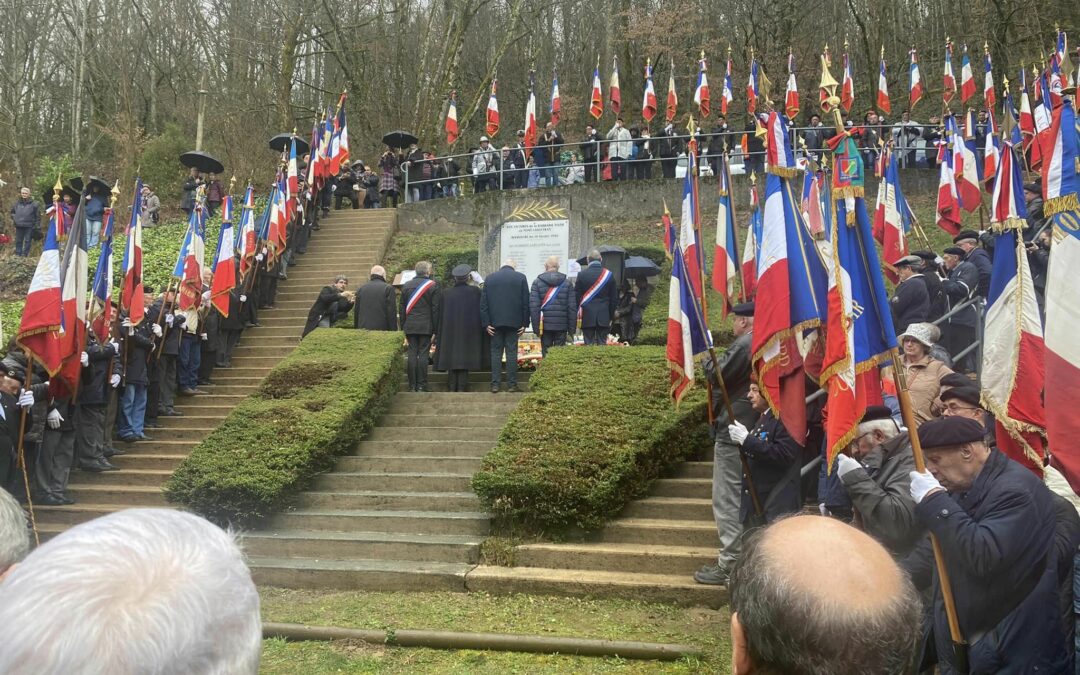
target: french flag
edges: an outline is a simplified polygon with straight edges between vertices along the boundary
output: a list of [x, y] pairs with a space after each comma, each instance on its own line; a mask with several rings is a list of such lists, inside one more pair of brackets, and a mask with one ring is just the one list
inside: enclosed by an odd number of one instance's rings
[[889, 96], [887, 79], [886, 74], [886, 63], [883, 57], [880, 61], [877, 94], [877, 107], [886, 115], [891, 114], [891, 102]]
[[1042, 324], [1024, 243], [1019, 234], [1026, 224], [1027, 211], [1022, 192], [1022, 172], [1012, 144], [1006, 142], [994, 183], [990, 228], [996, 233], [993, 266], [987, 300], [983, 346], [982, 403], [995, 417], [995, 428], [998, 445], [1009, 457], [1042, 476], [1045, 452], [1040, 431], [1046, 427], [1046, 411], [1042, 396], [1047, 364]]
[[849, 113], [853, 106], [854, 102], [854, 86], [852, 72], [848, 54], [846, 52], [843, 56], [843, 76], [841, 86], [841, 104], [846, 114]]
[[688, 164], [684, 183], [679, 234], [679, 248], [682, 253], [688, 275], [688, 280], [697, 298], [701, 298], [703, 291], [703, 274], [702, 251], [698, 237], [698, 228], [700, 221], [697, 179], [697, 156], [696, 140], [691, 139], [687, 151]]
[[811, 235], [817, 238], [822, 238], [826, 235], [824, 207], [822, 203], [821, 184], [821, 176], [809, 167], [809, 163], [804, 159], [799, 161], [806, 163], [804, 177], [801, 205], [801, 209]]
[[457, 114], [456, 97], [456, 92], [451, 91], [444, 127], [446, 134], [446, 141], [448, 145], [452, 145], [459, 138], [459, 126]]
[[988, 45], [984, 45], [984, 59], [985, 63], [984, 84], [984, 99], [987, 110], [993, 110], [996, 104], [996, 96], [992, 68], [992, 61]]
[[1031, 149], [1030, 167], [1033, 171], [1039, 169], [1042, 165], [1044, 158], [1049, 152], [1048, 141], [1052, 124], [1052, 110], [1049, 99], [1049, 89], [1045, 72], [1036, 80], [1035, 93], [1035, 104], [1032, 114], [1034, 129], [1034, 137]]
[[249, 185], [246, 191], [241, 217], [236, 239], [235, 249], [238, 253], [240, 277], [245, 280], [249, 272], [254, 266], [254, 258], [257, 253], [257, 237], [254, 212], [255, 207], [254, 200], [254, 188]]
[[984, 141], [983, 153], [982, 178], [986, 191], [992, 193], [994, 182], [1000, 159], [1000, 140], [993, 110], [988, 108], [987, 129]]
[[752, 58], [750, 66], [750, 72], [747, 87], [747, 113], [753, 115], [756, 111], [756, 102], [759, 95], [759, 67], [756, 58]]
[[936, 209], [937, 217], [936, 221], [939, 227], [954, 236], [960, 232], [962, 215], [954, 170], [954, 162], [956, 154], [947, 147], [953, 143], [963, 143], [949, 128], [955, 129], [955, 118], [950, 114], [945, 120], [945, 135], [939, 142], [939, 160], [940, 168], [938, 193]]
[[727, 156], [722, 152], [718, 158], [718, 207], [716, 237], [712, 275], [712, 288], [724, 298], [724, 316], [726, 316], [729, 306], [735, 302], [735, 282], [739, 274], [738, 247], [736, 236], [734, 214], [732, 205], [731, 182]]
[[323, 125], [322, 134], [322, 139], [319, 145], [319, 149], [317, 158], [318, 166], [317, 173], [324, 182], [335, 175], [330, 173], [330, 161], [336, 115], [333, 107], [328, 107]]
[[789, 119], [793, 119], [797, 116], [800, 109], [800, 105], [799, 96], [794, 69], [794, 55], [789, 51], [788, 63], [789, 75], [785, 95], [785, 113]]
[[174, 271], [174, 277], [180, 278], [178, 307], [182, 310], [186, 310], [199, 307], [201, 303], [202, 289], [202, 273], [205, 262], [205, 225], [207, 214], [200, 195], [197, 199], [196, 206], [189, 219], [189, 225]]
[[763, 225], [760, 204], [756, 186], [752, 184], [750, 196], [750, 219], [740, 265], [742, 288], [742, 296], [744, 300], [749, 300], [754, 298], [756, 292], [758, 275], [757, 264], [760, 254], [760, 242]]
[[689, 280], [693, 280], [693, 273], [688, 270], [679, 247], [674, 247], [671, 283], [669, 287], [669, 307], [666, 355], [670, 372], [670, 394], [677, 405], [694, 383], [694, 357], [712, 348], [712, 340], [703, 317], [701, 306]]
[[609, 83], [609, 104], [613, 113], [617, 116], [621, 113], [621, 91], [618, 68], [617, 57], [613, 57], [613, 68]]
[[530, 87], [526, 106], [524, 130], [525, 131], [524, 142], [524, 146], [527, 153], [536, 145], [538, 133], [538, 126], [536, 114], [536, 99], [534, 91], [534, 74], [530, 72]]
[[707, 77], [707, 66], [703, 53], [699, 61], [699, 72], [693, 98], [694, 103], [698, 105], [701, 116], [706, 118], [710, 113], [710, 95]]
[[964, 131], [962, 137], [955, 125], [955, 117], [953, 124], [953, 136], [954, 170], [958, 195], [963, 208], [969, 212], [974, 212], [980, 208], [982, 199], [981, 180], [979, 174], [980, 167], [978, 163], [975, 151], [975, 116], [973, 110], [968, 109], [965, 115]]
[[88, 261], [86, 239], [86, 220], [84, 211], [85, 199], [80, 199], [80, 204], [74, 217], [61, 259], [62, 299], [61, 317], [60, 347], [63, 360], [60, 370], [51, 382], [50, 391], [56, 396], [74, 396], [78, 389], [81, 372], [81, 355], [86, 343], [86, 326], [88, 287]]
[[1031, 106], [1028, 88], [1026, 82], [1026, 73], [1022, 68], [1019, 77], [1020, 98], [1019, 121], [1019, 127], [1023, 141], [1022, 145], [1022, 149], [1025, 154], [1028, 153], [1035, 137], [1035, 128], [1034, 117]]
[[974, 80], [973, 71], [966, 43], [964, 44], [962, 50], [961, 83], [960, 90], [962, 103], [966, 104], [976, 93], [976, 86]]
[[1080, 266], [1080, 181], [1077, 164], [1080, 153], [1073, 102], [1067, 97], [1055, 112], [1049, 139], [1046, 166], [1043, 171], [1044, 213], [1054, 221], [1055, 240], [1050, 258], [1045, 297], [1045, 384], [1044, 393], [1047, 432], [1049, 445], [1054, 451], [1052, 462], [1065, 476], [1075, 490], [1080, 491], [1080, 455], [1075, 440], [1080, 437], [1080, 415], [1076, 414], [1075, 403], [1080, 399], [1080, 304], [1080, 298], [1076, 291], [1076, 271]]
[[485, 130], [487, 135], [493, 137], [498, 133], [500, 126], [500, 118], [497, 97], [497, 79], [493, 79], [491, 85], [489, 99], [486, 114], [486, 125]]
[[664, 230], [664, 244], [667, 259], [673, 259], [673, 249], [678, 247], [674, 246], [678, 240], [678, 235], [675, 228], [665, 199], [664, 201], [664, 212], [662, 216], [662, 226]]
[[211, 288], [211, 302], [223, 317], [229, 317], [229, 297], [236, 284], [236, 267], [234, 243], [233, 212], [233, 199], [231, 195], [226, 195], [222, 207], [222, 223], [219, 233], [218, 245], [216, 250]]
[[16, 342], [22, 347], [29, 359], [37, 362], [53, 377], [60, 369], [63, 358], [60, 341], [62, 322], [61, 296], [62, 288], [60, 251], [58, 245], [58, 233], [63, 227], [63, 212], [59, 196], [60, 186], [58, 181], [50, 222], [45, 234], [42, 253], [37, 264], [26, 298], [19, 328], [16, 337]]
[[[334, 130], [331, 142], [331, 148], [329, 160], [329, 175], [336, 176], [342, 166], [347, 166], [350, 154], [348, 136], [348, 130], [344, 106], [347, 95], [343, 92], [340, 97], [334, 121]], [[295, 190], [291, 194], [295, 195]]]
[[1049, 94], [1051, 109], [1053, 109], [1060, 105], [1065, 85], [1065, 79], [1062, 75], [1061, 68], [1062, 61], [1067, 58], [1066, 51], [1066, 37], [1064, 31], [1059, 31], [1055, 50], [1050, 60], [1049, 76], [1046, 87]]
[[729, 104], [734, 101], [733, 91], [732, 76], [733, 64], [729, 54], [727, 61], [721, 99], [721, 113], [726, 116], [728, 113]]
[[643, 96], [642, 115], [646, 121], [651, 122], [657, 111], [657, 98], [653, 82], [651, 61], [647, 61], [645, 76], [645, 87]]
[[144, 292], [143, 287], [141, 199], [142, 179], [137, 177], [136, 181], [130, 221], [126, 233], [126, 244], [122, 262], [123, 282], [120, 299], [120, 311], [125, 313], [133, 325], [139, 324], [144, 316]]
[[945, 54], [943, 80], [943, 99], [945, 103], [949, 103], [955, 95], [956, 91], [956, 80], [952, 64], [952, 42], [947, 42], [945, 48]]
[[285, 218], [286, 209], [285, 186], [283, 178], [279, 175], [278, 184], [274, 196], [274, 201], [270, 213], [270, 219], [268, 231], [268, 265], [272, 263], [284, 254], [287, 243], [287, 222]]
[[594, 74], [590, 102], [590, 113], [594, 119], [599, 119], [603, 114], [603, 101], [601, 87], [601, 83], [599, 71], [599, 63], [594, 70]]
[[883, 202], [881, 206], [882, 219], [881, 226], [882, 257], [886, 274], [894, 284], [898, 281], [894, 264], [909, 253], [906, 233], [911, 229], [912, 213], [901, 188], [899, 177], [900, 174], [895, 156], [890, 153], [883, 183], [884, 187]]
[[296, 138], [290, 139], [290, 147], [286, 179], [286, 210], [285, 217], [287, 222], [291, 221], [297, 211], [299, 185], [297, 155]]
[[925, 93], [918, 62], [916, 50], [913, 48], [910, 52], [909, 79], [909, 110], [914, 110], [915, 105], [921, 100]]
[[550, 120], [552, 124], [558, 124], [561, 116], [561, 98], [558, 81], [557, 72], [553, 72], [552, 88], [549, 106], [549, 110]]
[[677, 114], [678, 100], [674, 77], [674, 64], [672, 58], [671, 65], [671, 69], [669, 73], [669, 79], [666, 103], [666, 113], [665, 118], [668, 123], [672, 122], [675, 118]]
[[111, 205], [104, 211], [101, 235], [101, 248], [92, 284], [88, 317], [92, 328], [100, 343], [108, 340], [112, 321], [113, 251], [113, 241], [115, 212]]
[[321, 187], [321, 183], [318, 171], [318, 160], [320, 140], [320, 131], [321, 125], [317, 120], [313, 126], [309, 154], [309, 158], [307, 178], [307, 182], [313, 192], [317, 192]]

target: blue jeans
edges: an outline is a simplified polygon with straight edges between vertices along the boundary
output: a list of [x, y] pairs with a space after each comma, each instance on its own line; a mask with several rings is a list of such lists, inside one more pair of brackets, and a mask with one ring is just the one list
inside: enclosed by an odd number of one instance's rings
[[31, 248], [33, 227], [16, 227], [15, 246], [15, 255], [22, 257], [28, 256]]
[[120, 400], [120, 411], [117, 417], [117, 432], [120, 439], [143, 435], [147, 393], [147, 386], [143, 384], [127, 383]]
[[102, 227], [102, 220], [87, 220], [87, 248], [93, 248], [99, 244]]
[[501, 378], [502, 363], [504, 352], [506, 357], [507, 384], [512, 386], [516, 385], [518, 346], [518, 329], [510, 327], [495, 327], [495, 333], [491, 338], [491, 385], [499, 385]]
[[201, 361], [201, 340], [198, 335], [190, 334], [185, 332], [181, 339], [179, 359], [177, 370], [179, 385], [182, 390], [196, 389], [198, 384], [198, 374]]

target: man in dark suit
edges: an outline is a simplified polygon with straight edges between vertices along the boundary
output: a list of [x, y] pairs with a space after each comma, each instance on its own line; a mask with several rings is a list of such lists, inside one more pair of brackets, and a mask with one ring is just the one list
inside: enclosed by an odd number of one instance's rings
[[516, 391], [518, 337], [523, 334], [530, 321], [529, 286], [526, 276], [515, 270], [516, 262], [512, 259], [507, 259], [499, 270], [489, 275], [485, 280], [481, 301], [481, 319], [491, 340], [491, 393], [498, 393], [500, 388], [503, 354], [506, 361], [508, 391]]
[[353, 304], [353, 294], [345, 290], [349, 280], [344, 276], [338, 275], [332, 284], [324, 287], [311, 308], [301, 337], [304, 337], [318, 327], [330, 327], [338, 314], [347, 315]]
[[429, 261], [419, 261], [415, 267], [416, 276], [402, 287], [400, 302], [400, 324], [408, 342], [407, 359], [408, 382], [411, 391], [428, 391], [427, 375], [430, 356], [430, 349], [441, 314], [441, 292], [438, 283], [430, 278], [432, 267]]
[[618, 303], [618, 290], [617, 285], [610, 271], [602, 267], [600, 251], [593, 249], [588, 256], [588, 264], [578, 275], [575, 286], [575, 291], [578, 302], [580, 322], [586, 345], [600, 345], [605, 344], [613, 312]]
[[358, 329], [389, 331], [397, 330], [398, 325], [395, 292], [394, 288], [386, 282], [386, 271], [382, 266], [376, 265], [371, 268], [369, 281], [356, 290], [356, 303], [354, 309], [354, 326]]

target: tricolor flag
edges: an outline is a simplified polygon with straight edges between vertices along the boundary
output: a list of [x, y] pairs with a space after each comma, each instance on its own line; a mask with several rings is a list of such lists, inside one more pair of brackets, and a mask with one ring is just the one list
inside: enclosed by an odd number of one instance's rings
[[841, 105], [845, 113], [850, 113], [854, 103], [854, 87], [852, 71], [849, 56], [845, 50], [843, 57], [843, 73], [841, 87]]
[[990, 53], [987, 45], [984, 45], [984, 53], [985, 69], [983, 90], [985, 105], [988, 110], [993, 110], [996, 104], [996, 97], [992, 69], [992, 62]]
[[553, 76], [551, 94], [549, 106], [549, 113], [551, 124], [556, 125], [559, 123], [561, 114], [561, 96], [560, 96], [557, 72], [553, 70]]
[[710, 98], [709, 87], [707, 77], [707, 65], [703, 53], [699, 61], [699, 70], [693, 98], [694, 103], [698, 105], [701, 116], [706, 118], [710, 113]]
[[673, 251], [672, 275], [669, 290], [669, 307], [666, 355], [670, 370], [670, 392], [675, 404], [679, 403], [694, 382], [694, 359], [696, 355], [708, 351], [712, 346], [711, 336], [707, 329], [700, 305], [689, 281], [693, 279], [692, 273], [687, 270], [682, 253], [676, 245]]
[[88, 320], [100, 343], [109, 340], [111, 322], [113, 318], [112, 305], [113, 265], [113, 246], [115, 211], [111, 204], [104, 211], [100, 242], [101, 248], [92, 284]]
[[1053, 451], [1051, 463], [1062, 472], [1076, 491], [1080, 491], [1080, 455], [1075, 440], [1080, 437], [1080, 415], [1076, 415], [1075, 404], [1080, 397], [1080, 301], [1076, 288], [1076, 271], [1080, 266], [1080, 179], [1077, 163], [1080, 159], [1080, 141], [1075, 130], [1077, 122], [1073, 102], [1066, 97], [1062, 105], [1055, 111], [1048, 145], [1049, 151], [1042, 174], [1045, 197], [1044, 212], [1053, 222], [1053, 252], [1050, 258], [1045, 296], [1045, 378], [1044, 396], [1048, 442]]
[[652, 73], [651, 60], [647, 60], [645, 75], [645, 87], [643, 97], [642, 112], [642, 116], [647, 122], [651, 122], [657, 111], [657, 99], [653, 81]]
[[[339, 169], [343, 166], [348, 166], [350, 155], [350, 150], [345, 105], [347, 95], [344, 91], [339, 99], [338, 112], [335, 123], [335, 132], [334, 159], [331, 166], [333, 171], [335, 166]], [[295, 196], [295, 192], [291, 193]], [[336, 169], [334, 173], [336, 176]]]
[[268, 226], [266, 242], [268, 252], [266, 265], [270, 266], [285, 253], [287, 242], [287, 229], [288, 223], [285, 217], [286, 211], [286, 187], [283, 176], [279, 173], [277, 186], [273, 194], [274, 199], [270, 212], [270, 220]]
[[313, 126], [309, 155], [307, 182], [313, 194], [317, 192], [321, 189], [321, 183], [317, 170], [320, 139], [320, 132], [322, 125], [322, 121], [317, 121]]
[[525, 120], [523, 128], [525, 132], [524, 143], [526, 153], [527, 155], [536, 144], [538, 133], [538, 125], [536, 113], [536, 99], [534, 90], [535, 82], [535, 74], [530, 70], [529, 77], [529, 90], [525, 114]]
[[937, 216], [936, 223], [944, 230], [954, 236], [959, 233], [961, 226], [961, 209], [954, 170], [954, 162], [955, 154], [950, 146], [954, 143], [962, 143], [958, 134], [954, 134], [952, 130], [956, 128], [954, 116], [950, 115], [945, 118], [945, 130], [939, 143], [939, 184], [936, 210]]
[[756, 58], [752, 56], [747, 86], [747, 113], [753, 115], [756, 110], [756, 102], [760, 93], [759, 68]]
[[1028, 87], [1026, 81], [1026, 72], [1022, 67], [1019, 76], [1020, 99], [1019, 120], [1019, 127], [1023, 141], [1022, 148], [1023, 153], [1027, 154], [1035, 137], [1035, 130], [1034, 117], [1030, 102]]
[[721, 113], [726, 116], [728, 112], [729, 105], [734, 101], [733, 92], [732, 76], [733, 64], [730, 55], [730, 47], [726, 66], [721, 99]]
[[613, 69], [609, 81], [609, 104], [613, 113], [617, 116], [621, 113], [621, 90], [619, 77], [617, 57], [613, 57]]
[[724, 298], [723, 314], [725, 317], [729, 308], [736, 301], [735, 281], [739, 275], [738, 245], [736, 235], [730, 172], [726, 153], [720, 153], [718, 160], [718, 208], [715, 247], [711, 282], [712, 288]]
[[669, 82], [667, 92], [665, 120], [669, 123], [673, 122], [677, 114], [678, 102], [678, 98], [675, 85], [674, 72], [674, 64], [672, 59], [671, 64], [671, 69], [669, 73]]
[[1036, 79], [1035, 90], [1035, 102], [1032, 114], [1034, 126], [1034, 138], [1031, 147], [1030, 170], [1037, 170], [1041, 167], [1045, 156], [1050, 152], [1048, 143], [1052, 122], [1052, 110], [1049, 89], [1045, 72]]
[[229, 316], [229, 297], [236, 284], [236, 265], [234, 245], [233, 210], [233, 199], [232, 195], [226, 195], [222, 207], [222, 221], [215, 256], [211, 289], [211, 302], [224, 318]]
[[1051, 108], [1053, 109], [1060, 105], [1067, 78], [1062, 75], [1062, 63], [1067, 61], [1066, 34], [1059, 29], [1055, 50], [1051, 57], [1047, 87]]
[[250, 271], [254, 266], [254, 258], [257, 253], [257, 237], [254, 212], [254, 188], [249, 185], [246, 191], [235, 247], [238, 253], [240, 277], [246, 279]]
[[485, 129], [488, 136], [494, 136], [498, 133], [500, 126], [499, 111], [496, 93], [497, 89], [497, 79], [493, 79], [491, 84], [490, 93], [486, 114], [486, 125]]
[[887, 115], [891, 113], [891, 102], [889, 96], [886, 72], [886, 63], [882, 55], [879, 67], [879, 74], [877, 90], [876, 102], [878, 109]]
[[328, 108], [324, 120], [322, 132], [322, 138], [319, 144], [318, 156], [316, 160], [318, 165], [317, 172], [323, 182], [335, 176], [330, 173], [330, 158], [332, 151], [332, 143], [334, 127], [336, 120], [336, 114], [333, 108]]
[[594, 74], [591, 94], [590, 99], [590, 113], [595, 119], [599, 119], [603, 114], [603, 101], [601, 87], [601, 83], [599, 71], [599, 63], [594, 70]]
[[750, 217], [743, 249], [740, 268], [742, 287], [742, 296], [744, 301], [754, 298], [757, 287], [757, 265], [760, 254], [760, 244], [763, 226], [762, 215], [756, 186], [752, 180], [750, 196]]
[[196, 204], [189, 218], [189, 226], [174, 269], [174, 277], [180, 278], [178, 307], [182, 310], [200, 307], [202, 292], [202, 273], [205, 263], [205, 224], [207, 216], [204, 204], [204, 197], [200, 191], [196, 198]]
[[788, 64], [789, 75], [785, 95], [785, 113], [789, 119], [793, 119], [797, 116], [800, 109], [799, 95], [797, 87], [794, 69], [794, 55], [789, 51]]
[[917, 59], [917, 52], [913, 47], [908, 54], [910, 54], [909, 77], [909, 110], [913, 111], [916, 104], [924, 96], [924, 86], [921, 79], [921, 75]]
[[285, 217], [286, 223], [291, 222], [297, 211], [299, 186], [296, 137], [292, 137], [290, 141], [289, 155], [286, 170], [286, 180], [285, 185], [286, 189], [285, 202], [286, 206]]
[[966, 104], [976, 93], [976, 87], [967, 46], [965, 43], [962, 47], [961, 83], [960, 90], [962, 103]]
[[943, 78], [943, 99], [946, 104], [950, 102], [955, 95], [957, 87], [952, 62], [952, 42], [946, 42]]
[[1002, 141], [1007, 141], [1013, 144], [1015, 150], [1021, 150], [1023, 139], [1021, 133], [1018, 114], [1010, 91], [1006, 83], [1004, 91], [1004, 98], [1002, 110], [1002, 120], [1000, 129]]
[[36, 361], [53, 377], [59, 370], [63, 359], [60, 341], [62, 327], [61, 288], [62, 284], [60, 251], [58, 247], [58, 232], [63, 229], [63, 210], [59, 194], [62, 187], [57, 179], [52, 214], [45, 234], [42, 253], [37, 264], [27, 295], [19, 328], [16, 334], [16, 342], [25, 352], [29, 360]]
[[695, 297], [702, 298], [703, 290], [703, 254], [698, 235], [700, 220], [697, 178], [697, 153], [696, 140], [692, 137], [687, 148], [687, 170], [684, 182], [679, 234], [679, 246], [689, 275], [687, 280], [694, 292]]
[[136, 180], [130, 220], [126, 233], [126, 245], [122, 263], [123, 281], [120, 298], [120, 311], [128, 317], [133, 325], [139, 324], [144, 316], [144, 303], [142, 253], [141, 193], [142, 185], [141, 177]]
[[274, 252], [271, 247], [270, 243], [273, 238], [271, 234], [271, 229], [275, 208], [278, 203], [279, 189], [279, 181], [275, 180], [271, 187], [270, 193], [263, 211], [255, 228], [257, 247], [266, 247], [268, 256], [266, 261], [267, 267], [271, 265], [274, 259]]
[[954, 127], [955, 140], [952, 146], [954, 157], [953, 167], [956, 178], [957, 191], [962, 207], [969, 212], [974, 212], [980, 208], [982, 196], [981, 181], [979, 174], [981, 167], [976, 156], [975, 123], [975, 112], [969, 108], [965, 113], [963, 135], [959, 135], [959, 130]]
[[88, 261], [86, 239], [85, 194], [83, 194], [74, 217], [61, 259], [61, 330], [59, 336], [62, 363], [59, 371], [51, 381], [50, 392], [55, 396], [74, 396], [78, 389], [81, 372], [81, 356], [86, 344], [86, 326], [88, 287]]
[[1022, 173], [1012, 144], [1006, 142], [997, 174], [994, 179], [991, 228], [995, 233], [994, 260], [987, 300], [983, 341], [982, 400], [984, 407], [993, 414], [998, 445], [1009, 457], [1042, 476], [1045, 455], [1041, 433], [1047, 423], [1042, 397], [1045, 378], [1045, 348], [1041, 318], [1023, 239], [1018, 235], [1026, 225], [1027, 213], [1022, 191]]
[[987, 126], [984, 141], [983, 153], [982, 178], [986, 191], [992, 193], [994, 182], [1000, 159], [1000, 141], [993, 108], [988, 108]]
[[816, 238], [822, 238], [826, 235], [825, 218], [825, 210], [822, 203], [821, 186], [821, 179], [824, 174], [819, 175], [805, 158], [799, 161], [804, 164], [804, 175], [801, 205], [801, 212], [812, 236]]
[[882, 209], [882, 257], [885, 271], [894, 285], [898, 280], [896, 273], [895, 263], [908, 254], [907, 232], [911, 229], [912, 213], [901, 188], [898, 165], [894, 154], [890, 152], [884, 180], [884, 191]]
[[459, 136], [459, 127], [457, 114], [456, 97], [456, 92], [452, 91], [449, 98], [449, 102], [444, 126], [446, 134], [446, 141], [449, 146], [455, 143]]

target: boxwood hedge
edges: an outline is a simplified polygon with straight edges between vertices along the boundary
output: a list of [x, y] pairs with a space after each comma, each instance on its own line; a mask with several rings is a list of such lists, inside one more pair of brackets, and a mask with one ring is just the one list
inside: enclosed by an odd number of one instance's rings
[[217, 428], [193, 450], [165, 486], [167, 498], [219, 522], [242, 523], [282, 508], [288, 497], [303, 487], [314, 475], [331, 467], [334, 456], [346, 453], [375, 422], [398, 388], [403, 368], [401, 333], [320, 328], [305, 338], [298, 348], [276, 366], [253, 394], [241, 402]]
[[643, 495], [664, 468], [708, 446], [704, 394], [695, 388], [676, 410], [669, 396], [669, 380], [663, 347], [552, 349], [530, 381], [530, 391], [512, 413], [495, 448], [484, 459], [481, 470], [474, 476], [472, 486], [490, 512], [506, 526], [557, 536], [600, 527], [630, 501]]

